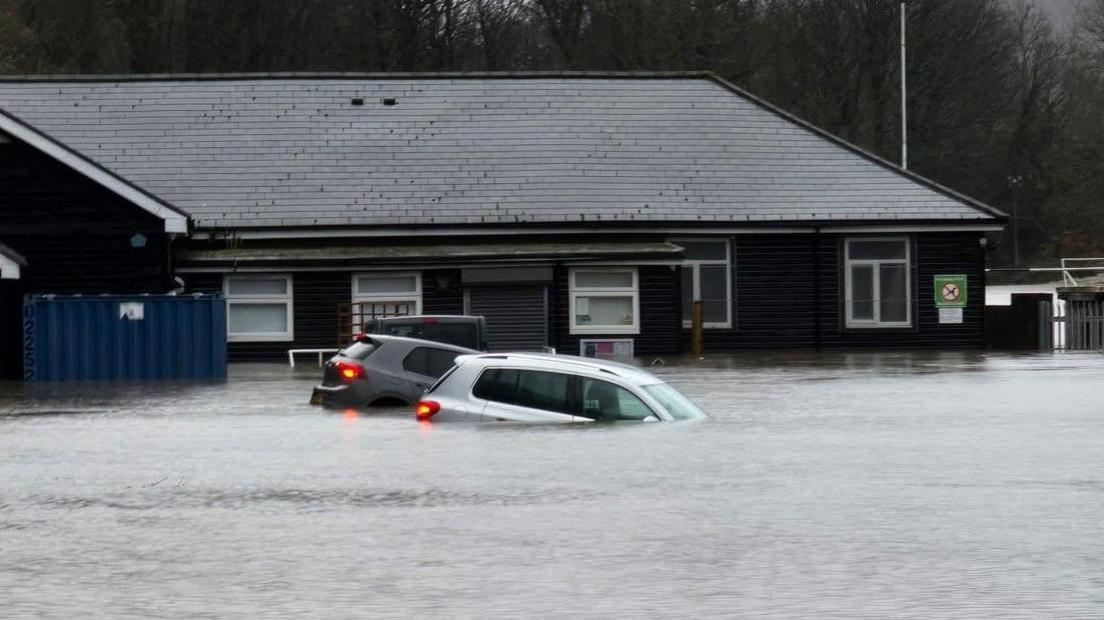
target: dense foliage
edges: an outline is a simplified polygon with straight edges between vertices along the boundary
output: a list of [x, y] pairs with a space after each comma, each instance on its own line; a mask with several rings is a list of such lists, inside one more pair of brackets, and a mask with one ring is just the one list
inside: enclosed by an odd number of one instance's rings
[[[898, 0], [233, 0], [0, 0], [0, 73], [150, 73], [167, 72], [517, 70], [530, 69], [637, 70], [708, 69], [888, 159], [899, 159]], [[1075, 29], [1059, 35], [1027, 0], [909, 0], [909, 167], [1014, 214], [1021, 256], [1026, 261], [1045, 261], [1061, 255], [1100, 255], [1104, 243], [1104, 0], [1086, 2]], [[999, 264], [1014, 262], [1012, 236], [1005, 235], [994, 256]]]

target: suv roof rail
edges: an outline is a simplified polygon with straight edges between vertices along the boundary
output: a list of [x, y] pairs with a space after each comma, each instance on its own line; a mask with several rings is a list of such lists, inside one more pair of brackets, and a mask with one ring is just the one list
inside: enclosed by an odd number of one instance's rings
[[515, 352], [513, 353], [485, 354], [478, 356], [481, 359], [505, 359], [514, 358], [538, 360], [569, 364], [573, 364], [590, 368], [616, 376], [621, 378], [621, 374], [605, 366], [606, 363], [617, 363], [615, 362], [606, 362], [603, 360], [594, 360], [559, 354], [536, 353], [522, 352]]

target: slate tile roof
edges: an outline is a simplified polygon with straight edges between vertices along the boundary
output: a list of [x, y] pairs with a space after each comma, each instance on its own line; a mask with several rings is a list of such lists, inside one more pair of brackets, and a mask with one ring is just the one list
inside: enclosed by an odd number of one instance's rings
[[480, 76], [257, 77], [0, 81], [0, 108], [190, 215], [199, 228], [620, 222], [718, 222], [729, 223], [926, 220], [948, 222], [990, 219], [1000, 214], [957, 194], [904, 174], [761, 105], [708, 76]]

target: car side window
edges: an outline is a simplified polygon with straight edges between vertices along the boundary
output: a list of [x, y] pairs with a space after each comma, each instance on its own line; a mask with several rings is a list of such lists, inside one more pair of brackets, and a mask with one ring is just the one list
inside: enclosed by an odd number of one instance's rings
[[415, 347], [403, 358], [403, 368], [407, 371], [430, 377], [439, 377], [452, 367], [458, 354], [454, 352], [430, 347]]
[[598, 420], [641, 420], [654, 415], [653, 411], [638, 397], [625, 388], [606, 381], [589, 378], [581, 378], [582, 406], [582, 416]]
[[569, 393], [570, 376], [558, 373], [520, 369], [486, 369], [473, 387], [473, 395], [481, 399], [562, 413], [572, 413], [571, 401]]
[[428, 376], [427, 372], [428, 368], [428, 357], [427, 348], [423, 347], [414, 347], [403, 359], [403, 367], [406, 371]]
[[455, 352], [441, 349], [432, 349], [427, 349], [427, 376], [439, 377], [451, 368], [455, 363], [455, 359], [459, 354]]

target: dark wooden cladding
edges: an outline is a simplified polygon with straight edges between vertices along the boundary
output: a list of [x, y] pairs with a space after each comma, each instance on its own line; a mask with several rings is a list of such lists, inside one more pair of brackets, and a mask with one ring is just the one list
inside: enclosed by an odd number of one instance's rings
[[[22, 254], [28, 261], [25, 278], [31, 293], [165, 293], [173, 288], [169, 242], [162, 220], [133, 205], [56, 161], [18, 142], [0, 143], [0, 240]], [[131, 238], [140, 232], [145, 238], [145, 247], [132, 247]]]
[[678, 270], [669, 266], [642, 266], [638, 267], [641, 323], [640, 333], [636, 335], [613, 334], [607, 335], [598, 334], [574, 335], [570, 334], [568, 267], [556, 268], [554, 283], [549, 296], [549, 314], [552, 325], [553, 345], [559, 353], [579, 355], [579, 340], [594, 338], [633, 338], [636, 355], [652, 355], [678, 353], [681, 349], [680, 284]]
[[[228, 358], [232, 361], [270, 361], [287, 360], [287, 350], [297, 348], [334, 348], [338, 346], [338, 306], [342, 303], [348, 303], [351, 298], [351, 272], [301, 272], [292, 274], [293, 324], [294, 340], [270, 342], [228, 342]], [[206, 292], [222, 292], [224, 274], [185, 274], [189, 291]]]
[[427, 270], [422, 273], [422, 287], [423, 291], [422, 310], [423, 314], [454, 315], [462, 315], [464, 310], [463, 294], [461, 283], [461, 272], [457, 269], [442, 269], [438, 270]]
[[[751, 235], [736, 237], [733, 251], [735, 300], [732, 329], [707, 329], [705, 335], [706, 350], [752, 349], [761, 348], [975, 349], [983, 346], [984, 250], [979, 243], [979, 232], [948, 232], [881, 235], [876, 236], [910, 237], [912, 245], [911, 276], [913, 326], [906, 328], [846, 328], [844, 318], [843, 281], [843, 240], [863, 235]], [[932, 293], [933, 279], [936, 274], [965, 274], [968, 278], [968, 303], [961, 325], [940, 324]]]
[[[228, 342], [228, 359], [232, 361], [287, 361], [287, 350], [298, 348], [334, 348], [338, 346], [338, 306], [351, 301], [353, 271], [320, 271], [292, 272], [294, 340], [273, 342]], [[423, 312], [429, 314], [461, 314], [463, 305], [458, 270], [425, 270], [423, 274]], [[202, 292], [223, 292], [223, 273], [191, 273], [183, 275], [189, 291]], [[304, 356], [304, 360], [310, 361], [310, 356]], [[290, 273], [273, 271], [280, 274]]]
[[[913, 327], [898, 329], [857, 329], [844, 326], [842, 234], [783, 234], [741, 235], [732, 239], [733, 327], [705, 330], [705, 350], [846, 348], [865, 349], [977, 349], [983, 346], [984, 252], [976, 232], [948, 232], [890, 236], [908, 236], [912, 245], [911, 279]], [[572, 335], [569, 330], [568, 266], [555, 267], [553, 284], [548, 291], [549, 343], [562, 353], [577, 354], [580, 338], [633, 338], [637, 355], [667, 355], [685, 350], [688, 331], [681, 326], [680, 281], [678, 269], [664, 265], [638, 266], [641, 321], [641, 333], [636, 335]], [[352, 272], [293, 272], [294, 342], [229, 343], [230, 359], [240, 361], [284, 360], [287, 349], [336, 347], [337, 306], [350, 300]], [[459, 270], [443, 268], [422, 270], [423, 314], [463, 314], [463, 294]], [[932, 294], [932, 279], [937, 273], [968, 275], [968, 304], [961, 325], [940, 325]], [[190, 290], [222, 291], [222, 274], [185, 274]], [[506, 310], [496, 317], [499, 323], [511, 319]]]

